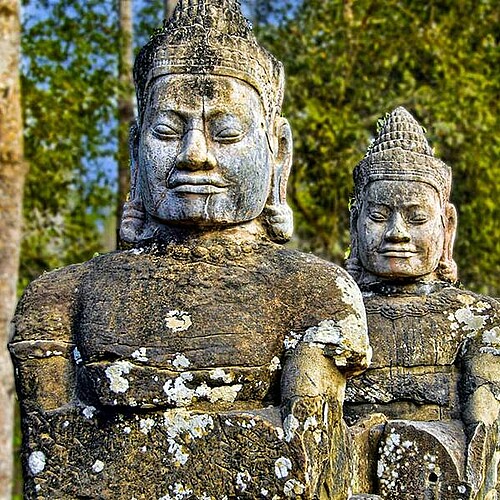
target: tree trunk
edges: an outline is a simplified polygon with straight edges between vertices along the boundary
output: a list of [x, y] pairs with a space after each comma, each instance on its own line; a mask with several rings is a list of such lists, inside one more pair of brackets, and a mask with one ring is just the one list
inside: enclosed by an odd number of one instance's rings
[[6, 346], [10, 335], [10, 324], [15, 307], [22, 224], [22, 198], [26, 166], [23, 155], [23, 127], [21, 110], [19, 68], [20, 46], [19, 0], [0, 0], [0, 181], [0, 360], [0, 499], [10, 500], [12, 485], [13, 398], [14, 388], [12, 366]]
[[119, 228], [122, 212], [123, 205], [127, 198], [130, 186], [130, 178], [129, 157], [128, 140], [130, 125], [134, 117], [134, 103], [132, 70], [133, 60], [133, 49], [132, 44], [133, 36], [132, 13], [132, 0], [119, 0], [120, 38], [119, 79], [120, 85], [118, 103], [118, 202], [117, 209], [117, 246], [119, 242]]
[[169, 19], [173, 13], [174, 10], [178, 2], [178, 0], [164, 0], [164, 15], [165, 19]]

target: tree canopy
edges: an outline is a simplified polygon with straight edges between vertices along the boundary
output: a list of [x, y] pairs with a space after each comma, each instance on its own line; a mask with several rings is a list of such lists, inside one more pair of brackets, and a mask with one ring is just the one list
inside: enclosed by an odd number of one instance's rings
[[[498, 166], [499, 62], [499, 12], [493, 0], [433, 1], [420, 4], [406, 0], [378, 2], [371, 0], [293, 0], [249, 0], [242, 3], [264, 45], [284, 63], [288, 78], [284, 113], [291, 121], [295, 144], [295, 162], [288, 193], [296, 216], [296, 245], [341, 263], [348, 248], [348, 206], [352, 188], [351, 171], [363, 155], [375, 131], [378, 118], [400, 105], [407, 107], [428, 130], [428, 137], [438, 156], [454, 169], [453, 201], [459, 210], [459, 232], [455, 249], [462, 281], [470, 288], [497, 295], [499, 260]], [[86, 259], [102, 247], [101, 231], [115, 206], [116, 111], [118, 90], [118, 14], [113, 2], [52, 0], [32, 0], [26, 5], [23, 27], [23, 87], [26, 139], [26, 156], [31, 165], [25, 195], [25, 229], [21, 273], [23, 285], [44, 270]], [[161, 24], [163, 1], [135, 3], [135, 45], [143, 45], [149, 33]]]
[[500, 240], [498, 179], [500, 175], [498, 126], [500, 85], [499, 10], [493, 0], [451, 2], [433, 1], [422, 3], [397, 0], [378, 2], [372, 0], [342, 1], [307, 0], [290, 13], [291, 4], [279, 12], [279, 2], [274, 2], [274, 24], [259, 24], [259, 33], [265, 45], [285, 64], [287, 79], [285, 114], [291, 121], [295, 145], [295, 158], [289, 193], [295, 213], [299, 245], [340, 263], [348, 247], [348, 206], [352, 188], [351, 172], [362, 158], [376, 129], [377, 120], [400, 105], [405, 106], [428, 131], [428, 138], [438, 157], [452, 167], [454, 179], [452, 198], [459, 212], [459, 227], [455, 250], [461, 279], [468, 288], [497, 295], [500, 264]]

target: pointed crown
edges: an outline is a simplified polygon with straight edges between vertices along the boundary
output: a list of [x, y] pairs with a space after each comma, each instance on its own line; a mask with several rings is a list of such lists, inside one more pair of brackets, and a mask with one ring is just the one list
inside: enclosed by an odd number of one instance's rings
[[386, 117], [377, 136], [368, 149], [364, 158], [354, 169], [354, 180], [356, 197], [357, 201], [362, 199], [364, 190], [368, 183], [377, 180], [402, 180], [423, 182], [429, 184], [437, 190], [442, 202], [447, 202], [450, 196], [452, 175], [450, 167], [434, 156], [433, 150], [429, 146], [423, 129], [409, 112], [404, 107], [398, 107]]
[[155, 78], [163, 75], [180, 74], [213, 75], [235, 77], [253, 86], [261, 96], [269, 123], [281, 112], [284, 88], [284, 72], [282, 64], [258, 44], [249, 24], [242, 14], [238, 0], [179, 0], [172, 16], [141, 50], [135, 61], [134, 72], [140, 120], [145, 108], [149, 83]]

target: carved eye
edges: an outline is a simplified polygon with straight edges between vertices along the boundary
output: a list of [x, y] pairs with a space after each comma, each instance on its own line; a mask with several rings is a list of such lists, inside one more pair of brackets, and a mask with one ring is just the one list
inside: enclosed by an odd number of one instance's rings
[[409, 219], [409, 221], [411, 224], [418, 225], [426, 223], [429, 219], [427, 215], [425, 214], [413, 214]]
[[219, 130], [215, 131], [213, 138], [215, 141], [223, 143], [234, 143], [239, 141], [243, 138], [244, 132], [240, 128], [236, 127], [226, 127]]
[[154, 126], [152, 130], [153, 130], [154, 135], [161, 139], [175, 139], [180, 137], [181, 133], [173, 127], [167, 124], [161, 123]]
[[369, 217], [372, 221], [377, 222], [383, 222], [387, 220], [387, 216], [381, 212], [375, 211], [373, 211], [369, 213]]
[[230, 114], [219, 114], [214, 116], [210, 123], [210, 128], [212, 139], [216, 142], [226, 144], [235, 143], [241, 141], [245, 134], [247, 129], [244, 121], [238, 116]]

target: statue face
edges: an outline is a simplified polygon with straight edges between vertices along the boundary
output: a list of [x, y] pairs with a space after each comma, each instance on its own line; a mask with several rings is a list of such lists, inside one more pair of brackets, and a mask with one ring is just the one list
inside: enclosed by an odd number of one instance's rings
[[425, 277], [434, 278], [433, 273], [437, 268], [443, 253], [445, 234], [439, 197], [434, 188], [427, 184], [420, 182], [388, 180], [373, 181], [367, 186], [357, 225], [359, 258], [363, 267], [372, 274], [384, 278]]
[[139, 168], [138, 190], [148, 213], [161, 221], [178, 224], [205, 225], [235, 224], [251, 220], [260, 215], [263, 210], [270, 191], [273, 165], [266, 134], [264, 110], [259, 96], [255, 89], [243, 82], [234, 78], [215, 76], [169, 75], [157, 79], [152, 85], [141, 128], [136, 160]]

